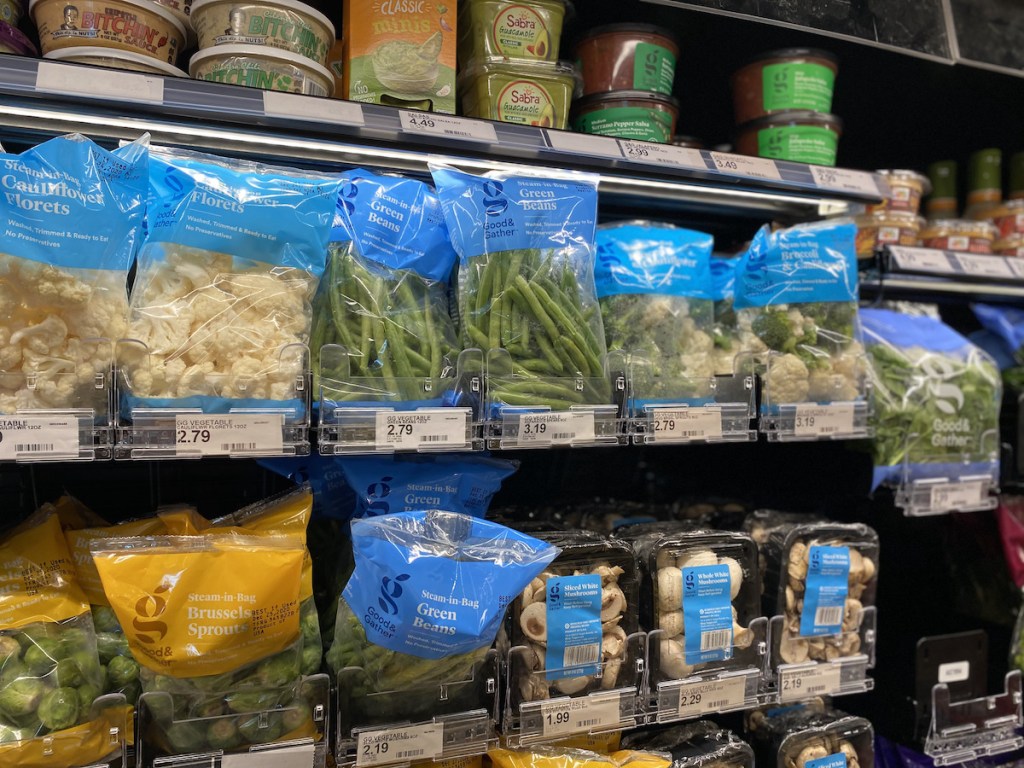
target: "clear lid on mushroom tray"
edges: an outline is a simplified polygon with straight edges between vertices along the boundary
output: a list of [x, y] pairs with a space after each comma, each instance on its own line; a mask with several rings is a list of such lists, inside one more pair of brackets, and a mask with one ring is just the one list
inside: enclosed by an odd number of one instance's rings
[[670, 753], [673, 759], [672, 768], [754, 768], [754, 754], [751, 746], [730, 731], [722, 728], [708, 719], [654, 730], [644, 729], [626, 733], [623, 738], [623, 748], [639, 748]]
[[785, 708], [776, 715], [769, 711], [765, 719], [765, 728], [755, 731], [762, 736], [754, 740], [759, 764], [768, 766], [773, 764], [780, 768], [872, 768], [874, 764], [874, 732], [871, 723], [864, 718], [854, 717], [833, 709], [819, 710], [815, 707]]

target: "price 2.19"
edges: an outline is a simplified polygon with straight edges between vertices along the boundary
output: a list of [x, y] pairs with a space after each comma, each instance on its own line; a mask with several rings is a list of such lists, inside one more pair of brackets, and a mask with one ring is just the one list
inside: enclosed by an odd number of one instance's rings
[[554, 712], [546, 714], [546, 723], [548, 726], [561, 725], [567, 724], [570, 719], [570, 712], [566, 710]]
[[783, 691], [798, 691], [802, 689], [803, 685], [803, 681], [801, 677], [785, 677], [783, 680]]
[[363, 756], [371, 756], [385, 754], [388, 752], [389, 746], [388, 742], [384, 741], [368, 744], [364, 744], [363, 749]]
[[176, 437], [176, 444], [188, 444], [209, 443], [211, 439], [211, 434], [209, 430], [205, 429], [199, 430], [200, 429], [186, 430], [177, 430]]

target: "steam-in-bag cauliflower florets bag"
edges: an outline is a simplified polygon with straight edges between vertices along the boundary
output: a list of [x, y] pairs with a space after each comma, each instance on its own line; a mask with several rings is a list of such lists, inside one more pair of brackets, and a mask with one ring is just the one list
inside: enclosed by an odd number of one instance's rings
[[201, 407], [204, 412], [224, 412], [241, 401], [248, 405], [290, 400], [304, 358], [295, 345], [308, 345], [311, 319], [310, 303], [323, 270], [341, 178], [161, 148], [152, 152], [146, 236], [140, 251], [138, 273], [132, 292], [128, 336], [145, 346], [124, 344], [118, 353], [121, 370], [131, 397], [121, 407]]
[[0, 252], [0, 414], [36, 409], [87, 408], [106, 414], [107, 389], [96, 387], [94, 379], [109, 370], [111, 342], [124, 334], [127, 315], [126, 279], [137, 244], [144, 214], [148, 153], [141, 140], [109, 153], [80, 135], [55, 138], [19, 155], [0, 154], [0, 229], [4, 234]]

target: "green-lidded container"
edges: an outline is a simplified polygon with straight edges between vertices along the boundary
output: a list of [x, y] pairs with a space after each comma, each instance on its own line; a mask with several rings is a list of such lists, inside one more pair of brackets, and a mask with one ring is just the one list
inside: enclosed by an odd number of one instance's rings
[[839, 139], [842, 132], [842, 121], [837, 116], [805, 110], [799, 110], [770, 115], [740, 126], [737, 130], [737, 152], [741, 154], [825, 166], [835, 166]]
[[493, 58], [482, 60], [473, 60], [464, 66], [458, 80], [463, 115], [473, 117], [525, 125], [562, 129], [567, 128], [570, 105], [574, 94], [578, 92], [580, 80], [578, 72], [574, 66], [566, 62], [550, 62]]
[[458, 38], [457, 53], [460, 67], [464, 67], [470, 60], [503, 57], [526, 60], [558, 61], [563, 23], [573, 7], [565, 0], [460, 0], [458, 7]]
[[991, 210], [998, 206], [1002, 199], [1002, 154], [1000, 149], [990, 148], [977, 151], [970, 156], [968, 171], [968, 192], [965, 211], [965, 218], [980, 219], [986, 218]]
[[603, 26], [590, 30], [575, 46], [575, 57], [583, 78], [583, 95], [628, 90], [643, 91], [672, 94], [679, 48], [676, 38], [669, 30], [649, 24], [625, 23]]
[[927, 216], [931, 219], [956, 219], [958, 212], [957, 183], [957, 163], [952, 160], [936, 161], [928, 166], [928, 176], [933, 190], [926, 203]]
[[670, 142], [674, 133], [679, 110], [679, 102], [673, 97], [660, 93], [637, 91], [619, 91], [607, 93], [593, 94], [577, 101], [573, 108], [572, 128], [578, 132], [608, 136], [624, 139], [666, 144]]
[[830, 52], [813, 48], [786, 48], [763, 53], [735, 72], [732, 78], [733, 97], [737, 124], [742, 125], [771, 114], [792, 111], [810, 111], [826, 114], [831, 112], [835, 81], [838, 71], [838, 58]]
[[1009, 199], [1020, 199], [1024, 198], [1024, 151], [1013, 154], [1010, 161], [1010, 186]]

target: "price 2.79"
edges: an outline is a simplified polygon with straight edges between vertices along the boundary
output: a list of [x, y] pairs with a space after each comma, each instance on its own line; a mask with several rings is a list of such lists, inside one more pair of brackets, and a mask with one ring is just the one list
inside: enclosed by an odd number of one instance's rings
[[412, 436], [413, 432], [413, 426], [410, 424], [389, 424], [387, 430], [388, 437], [393, 437]]
[[673, 419], [659, 419], [654, 422], [655, 432], [672, 432], [676, 430], [676, 421]]
[[176, 444], [205, 444], [210, 442], [211, 438], [211, 432], [207, 429], [194, 429], [190, 430], [182, 429], [176, 431]]

